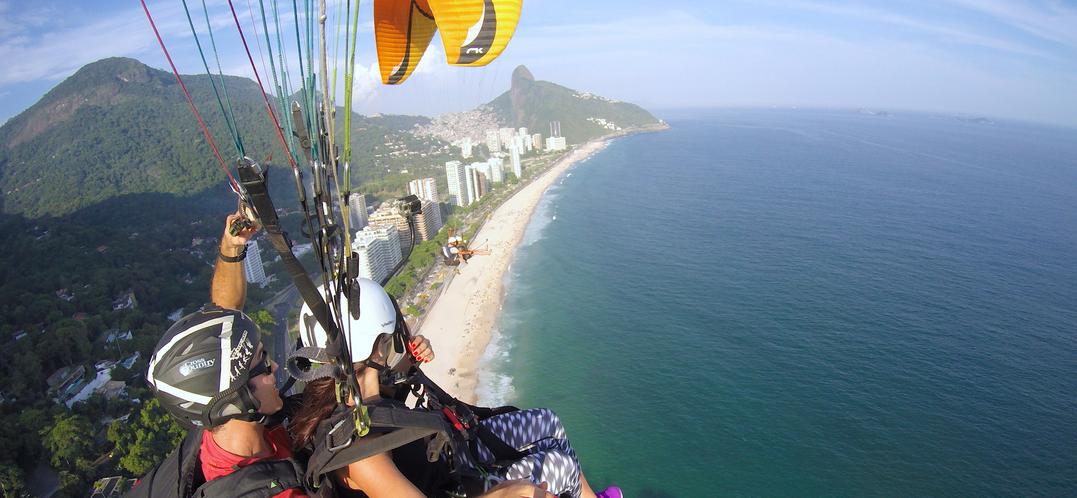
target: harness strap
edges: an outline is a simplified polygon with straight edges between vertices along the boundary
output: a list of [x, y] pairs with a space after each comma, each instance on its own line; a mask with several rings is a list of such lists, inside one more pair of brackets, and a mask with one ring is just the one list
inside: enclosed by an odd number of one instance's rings
[[[337, 329], [324, 300], [291, 249], [291, 243], [282, 229], [273, 202], [268, 193], [267, 180], [267, 172], [263, 172], [259, 166], [245, 157], [239, 163], [237, 168], [241, 184], [249, 199], [249, 203], [265, 230], [268, 239], [280, 256], [286, 270], [303, 299], [307, 304], [318, 323], [333, 336]], [[329, 341], [330, 347], [341, 348], [337, 341]]]
[[367, 405], [371, 426], [371, 434], [360, 438], [355, 437], [355, 429], [349, 417], [351, 410], [344, 408], [339, 409], [320, 426], [315, 439], [317, 445], [307, 463], [307, 483], [313, 487], [321, 487], [324, 476], [357, 461], [398, 448], [414, 441], [434, 436], [425, 449], [428, 462], [436, 462], [444, 449], [452, 444], [450, 430], [441, 414], [413, 410], [390, 403]]
[[269, 498], [293, 488], [303, 488], [302, 476], [304, 471], [302, 465], [293, 458], [278, 460], [262, 460], [240, 468], [228, 475], [208, 481], [196, 490], [194, 497], [203, 498], [226, 496], [241, 498]]

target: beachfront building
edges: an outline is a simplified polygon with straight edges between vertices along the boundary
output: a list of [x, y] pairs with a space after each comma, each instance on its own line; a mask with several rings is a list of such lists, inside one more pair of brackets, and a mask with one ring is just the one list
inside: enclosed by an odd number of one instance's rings
[[397, 231], [399, 240], [398, 247], [402, 254], [410, 248], [411, 240], [411, 235], [408, 220], [403, 214], [401, 201], [397, 200], [391, 200], [382, 203], [369, 217], [369, 227], [376, 227], [393, 226]]
[[399, 242], [399, 237], [395, 226], [387, 225], [379, 227], [368, 227], [356, 233], [353, 243], [353, 250], [358, 260], [358, 276], [379, 282], [383, 280], [402, 258]]
[[487, 162], [487, 167], [484, 172], [492, 183], [502, 183], [504, 180], [503, 161], [501, 157], [491, 157]]
[[348, 203], [350, 215], [350, 221], [352, 230], [357, 231], [363, 229], [367, 224], [367, 207], [364, 194], [356, 192], [354, 192], [349, 195]]
[[532, 149], [542, 151], [544, 144], [543, 137], [541, 133], [536, 133], [531, 136]]
[[466, 206], [470, 204], [471, 200], [467, 193], [465, 170], [465, 166], [459, 161], [449, 161], [445, 163], [448, 189], [451, 203], [457, 206]]
[[485, 136], [485, 143], [488, 148], [490, 153], [500, 152], [501, 148], [501, 142], [500, 142], [498, 130], [491, 129], [486, 131]]
[[479, 163], [473, 163], [465, 168], [466, 185], [466, 189], [472, 202], [476, 202], [488, 192], [489, 188], [488, 180], [489, 176], [486, 172], [490, 165], [484, 161]]
[[443, 225], [438, 204], [429, 200], [422, 201], [422, 213], [415, 216], [416, 234], [417, 240], [422, 241], [432, 240]]
[[550, 137], [546, 139], [545, 146], [546, 151], [562, 151], [567, 149], [565, 137]]
[[512, 170], [517, 179], [522, 178], [522, 168], [520, 158], [520, 153], [518, 147], [513, 147], [510, 151]]
[[267, 276], [266, 276], [258, 242], [254, 240], [249, 240], [247, 247], [247, 254], [243, 262], [245, 275], [248, 282], [259, 285], [263, 287], [268, 283]]

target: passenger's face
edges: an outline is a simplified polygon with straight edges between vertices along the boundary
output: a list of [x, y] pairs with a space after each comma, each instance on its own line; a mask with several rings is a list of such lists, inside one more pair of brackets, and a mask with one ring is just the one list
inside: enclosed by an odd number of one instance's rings
[[259, 404], [259, 413], [270, 415], [280, 410], [283, 406], [283, 401], [280, 396], [276, 384], [275, 373], [277, 369], [277, 364], [270, 359], [264, 357], [265, 351], [260, 343], [251, 360], [250, 368], [255, 368], [255, 366], [267, 360], [271, 367], [269, 371], [254, 377], [250, 378], [249, 383], [252, 394]]

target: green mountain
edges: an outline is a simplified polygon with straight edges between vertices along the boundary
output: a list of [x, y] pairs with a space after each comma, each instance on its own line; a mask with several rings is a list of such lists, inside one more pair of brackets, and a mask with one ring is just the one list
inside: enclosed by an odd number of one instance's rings
[[[226, 177], [216, 162], [173, 75], [127, 58], [109, 58], [89, 64], [51, 90], [38, 102], [0, 127], [0, 212], [18, 214], [33, 218], [49, 215], [65, 215], [94, 204], [128, 194], [160, 193], [186, 197], [224, 184]], [[407, 116], [353, 117], [354, 170], [359, 181], [381, 181], [388, 167], [407, 167], [409, 156], [392, 153], [401, 143], [425, 153], [442, 146], [434, 140], [418, 141], [406, 130], [429, 119]], [[271, 155], [282, 163], [284, 155], [269, 121], [258, 85], [246, 78], [225, 76], [225, 84], [248, 156], [261, 160]], [[229, 163], [238, 156], [220, 112], [207, 75], [190, 75], [183, 78], [211, 131], [223, 156]]]
[[660, 121], [641, 107], [633, 104], [611, 100], [600, 96], [567, 88], [547, 81], [536, 80], [528, 69], [521, 65], [514, 70], [510, 89], [486, 105], [497, 115], [498, 120], [516, 127], [526, 127], [530, 130], [548, 136], [551, 122], [560, 121], [561, 133], [569, 143], [580, 143], [618, 130], [659, 125]]

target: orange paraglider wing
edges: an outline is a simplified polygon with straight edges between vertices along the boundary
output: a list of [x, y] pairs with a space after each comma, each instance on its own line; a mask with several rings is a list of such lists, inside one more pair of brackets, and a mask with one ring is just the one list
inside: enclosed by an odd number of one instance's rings
[[518, 22], [523, 0], [429, 0], [429, 5], [441, 35], [448, 63], [452, 65], [475, 66], [486, 65], [502, 52], [511, 38]]
[[400, 84], [414, 71], [438, 27], [435, 22], [435, 18], [426, 0], [374, 0], [374, 21], [376, 45], [380, 72], [384, 84]]

